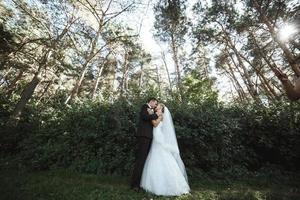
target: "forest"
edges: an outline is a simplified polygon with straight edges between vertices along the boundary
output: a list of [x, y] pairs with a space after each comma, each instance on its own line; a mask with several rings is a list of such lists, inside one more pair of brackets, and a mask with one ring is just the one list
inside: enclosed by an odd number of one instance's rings
[[190, 195], [174, 199], [237, 200], [287, 200], [300, 199], [300, 77], [300, 2], [296, 0], [231, 0], [225, 1], [209, 0], [203, 1], [189, 0], [0, 0], [0, 156], [0, 199], [86, 199], [173, 199], [155, 196], [147, 193], [135, 193], [129, 190], [128, 179], [131, 175], [135, 156], [137, 126], [140, 108], [151, 97], [156, 97], [168, 107], [172, 115], [181, 156], [186, 167], [192, 190]]

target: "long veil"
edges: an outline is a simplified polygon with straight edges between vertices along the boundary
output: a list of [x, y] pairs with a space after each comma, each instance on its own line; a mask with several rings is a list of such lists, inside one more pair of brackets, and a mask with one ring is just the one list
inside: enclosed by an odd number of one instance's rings
[[170, 152], [174, 153], [179, 154], [179, 150], [174, 126], [171, 114], [168, 108], [166, 107], [165, 106], [164, 111], [162, 125], [163, 144], [164, 148], [167, 148]]
[[184, 165], [180, 156], [180, 154], [177, 141], [175, 130], [171, 114], [168, 108], [166, 107], [164, 107], [164, 111], [162, 125], [162, 139], [163, 141], [162, 146], [168, 150], [169, 150], [171, 154], [172, 154], [186, 179], [187, 181], [187, 176]]

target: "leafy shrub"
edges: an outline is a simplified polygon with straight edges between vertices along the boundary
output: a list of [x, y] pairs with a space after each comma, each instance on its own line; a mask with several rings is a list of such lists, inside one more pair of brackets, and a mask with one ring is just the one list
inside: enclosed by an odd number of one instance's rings
[[[6, 127], [4, 122], [7, 118], [8, 114], [3, 106], [1, 112], [5, 114], [0, 118], [1, 125], [7, 132], [1, 134], [1, 151], [20, 156], [21, 164], [32, 170], [40, 170], [60, 167], [73, 169], [78, 171], [99, 174], [109, 173], [114, 174], [130, 174], [134, 160], [135, 144], [134, 134], [138, 118], [138, 113], [143, 99], [138, 99], [129, 103], [126, 99], [120, 99], [113, 103], [87, 101], [69, 106], [60, 105], [56, 103], [41, 106], [35, 105], [28, 106], [18, 126], [13, 129]], [[295, 170], [300, 168], [299, 137], [300, 133], [299, 104], [278, 103], [267, 107], [257, 105], [237, 106], [225, 106], [215, 102], [205, 101], [200, 104], [179, 104], [173, 101], [167, 101], [166, 104], [172, 113], [182, 157], [190, 174], [194, 174], [200, 171], [216, 173], [223, 172], [238, 176], [245, 174], [247, 170], [254, 171], [270, 166], [285, 170]]]

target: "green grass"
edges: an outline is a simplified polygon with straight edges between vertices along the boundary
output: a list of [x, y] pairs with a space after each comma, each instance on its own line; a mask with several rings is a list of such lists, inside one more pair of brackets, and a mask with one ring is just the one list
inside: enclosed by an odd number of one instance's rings
[[112, 200], [139, 200], [162, 199], [193, 200], [191, 199], [210, 200], [296, 200], [300, 200], [299, 181], [299, 176], [294, 176], [281, 180], [274, 178], [274, 180], [266, 180], [266, 178], [253, 178], [245, 180], [236, 181], [227, 179], [221, 179], [199, 178], [190, 181], [192, 190], [191, 194], [178, 197], [169, 198], [163, 197], [158, 197], [145, 192], [135, 192], [129, 189], [128, 182], [128, 177], [91, 175], [87, 174], [81, 174], [65, 170], [57, 170], [38, 172], [30, 172], [18, 171], [10, 169], [5, 169], [0, 172], [1, 181], [0, 182], [0, 199], [3, 200]]

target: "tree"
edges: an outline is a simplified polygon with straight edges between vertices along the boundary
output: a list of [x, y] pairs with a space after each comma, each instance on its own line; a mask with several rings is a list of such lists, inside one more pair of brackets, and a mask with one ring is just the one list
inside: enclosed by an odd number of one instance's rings
[[180, 65], [179, 57], [180, 55], [180, 49], [185, 42], [185, 38], [184, 38], [188, 31], [188, 25], [189, 23], [185, 15], [185, 11], [186, 7], [185, 4], [185, 0], [169, 0], [167, 1], [160, 1], [154, 6], [155, 18], [155, 22], [154, 26], [156, 30], [155, 36], [159, 38], [162, 42], [167, 42], [170, 49], [175, 66], [177, 78], [176, 83], [177, 81], [177, 88], [179, 91], [181, 99], [183, 96], [181, 85], [181, 76], [182, 68]]
[[184, 77], [183, 82], [183, 86], [185, 99], [188, 103], [197, 105], [201, 104], [205, 102], [211, 102], [216, 103], [218, 100], [218, 93], [213, 88], [213, 81], [210, 79], [203, 79], [201, 73], [199, 73], [199, 70], [192, 70], [188, 75]]
[[[42, 45], [35, 43], [36, 47], [35, 47], [39, 55], [37, 58], [31, 58], [37, 66], [33, 76], [29, 83], [26, 84], [21, 94], [21, 98], [16, 105], [11, 115], [11, 122], [16, 122], [18, 121], [27, 102], [31, 99], [36, 88], [43, 78], [42, 75], [43, 72], [47, 72], [51, 66], [51, 62], [57, 57], [57, 49], [58, 45], [63, 46], [63, 42], [66, 35], [69, 31], [71, 27], [76, 20], [73, 13], [69, 16], [65, 11], [65, 7], [59, 7], [59, 5], [54, 4], [50, 5], [61, 9], [56, 11], [66, 18], [62, 18], [63, 24], [57, 24], [51, 20], [53, 16], [47, 16], [43, 13], [32, 9], [28, 3], [22, 2], [12, 1], [16, 5], [15, 9], [19, 9], [20, 13], [15, 15], [21, 15], [21, 20], [24, 20], [25, 24], [30, 23], [31, 27], [37, 32], [39, 37], [44, 38]], [[24, 49], [24, 44], [20, 46]], [[35, 39], [31, 40], [35, 42]]]
[[[275, 29], [280, 30], [280, 25], [282, 28], [284, 23], [299, 23], [299, 19], [297, 19], [297, 10], [299, 10], [300, 4], [293, 4], [292, 1], [283, 2], [281, 1], [276, 1], [272, 2], [264, 1], [259, 2], [255, 0], [251, 0], [253, 1], [248, 1], [248, 5], [252, 8], [253, 11], [257, 13], [258, 18], [261, 20], [259, 24], [263, 23], [267, 28], [269, 32], [273, 42], [276, 44], [276, 48], [280, 49], [284, 58], [284, 65], [289, 65], [296, 77], [300, 77], [300, 65], [297, 61], [300, 56], [299, 52], [297, 54], [297, 48], [299, 50], [299, 41], [300, 39], [299, 34], [293, 36], [293, 38], [287, 41], [283, 41], [280, 37], [279, 32]], [[274, 61], [272, 66], [270, 63], [269, 65], [275, 74], [282, 83], [289, 99], [293, 101], [299, 99], [298, 83], [299, 81], [296, 82], [295, 88], [287, 76], [282, 72]], [[264, 59], [268, 62], [266, 58]], [[267, 10], [267, 12], [264, 11]]]
[[[114, 2], [111, 0], [107, 3], [104, 1], [96, 1], [95, 4], [88, 0], [82, 0], [78, 1], [80, 6], [84, 8], [86, 12], [87, 12], [93, 17], [96, 22], [95, 29], [92, 25], [86, 30], [90, 30], [90, 31], [83, 33], [88, 36], [88, 48], [81, 53], [83, 57], [83, 61], [81, 65], [81, 72], [69, 96], [65, 102], [67, 104], [74, 98], [78, 95], [79, 90], [83, 82], [85, 76], [88, 71], [88, 69], [92, 67], [98, 55], [103, 53], [108, 45], [108, 39], [103, 37], [104, 31], [107, 25], [108, 27], [111, 21], [118, 16], [130, 9], [134, 5], [134, 1], [129, 3], [123, 8], [117, 11], [112, 12]], [[100, 67], [98, 71], [98, 79], [100, 79], [102, 71], [101, 67], [105, 67], [101, 64], [97, 66]], [[114, 40], [110, 38], [110, 42]], [[81, 30], [85, 32], [85, 29]]]
[[[286, 2], [280, 1], [259, 1], [241, 1], [237, 4], [233, 1], [222, 2], [213, 0], [211, 4], [199, 3], [195, 5], [194, 9], [198, 17], [198, 22], [194, 28], [193, 34], [196, 40], [195, 45], [200, 46], [207, 45], [216, 54], [217, 62], [220, 57], [221, 59], [215, 64], [229, 76], [239, 96], [244, 99], [245, 94], [249, 94], [251, 98], [258, 102], [267, 100], [272, 101], [277, 100], [280, 96], [281, 90], [277, 82], [274, 78], [273, 73], [282, 66], [289, 71], [291, 69], [297, 74], [297, 65], [295, 62], [298, 52], [292, 49], [297, 47], [297, 41], [300, 37], [295, 37], [290, 41], [291, 45], [282, 44], [278, 37], [278, 31], [273, 27], [278, 27], [287, 19], [295, 15], [294, 12], [288, 12], [296, 9], [298, 5], [292, 5], [290, 1]], [[290, 65], [290, 69], [286, 67]]]

